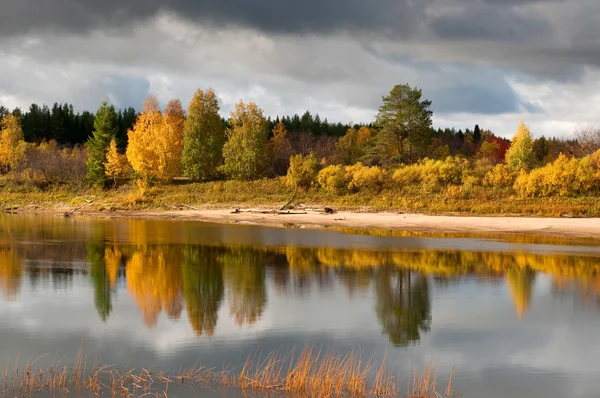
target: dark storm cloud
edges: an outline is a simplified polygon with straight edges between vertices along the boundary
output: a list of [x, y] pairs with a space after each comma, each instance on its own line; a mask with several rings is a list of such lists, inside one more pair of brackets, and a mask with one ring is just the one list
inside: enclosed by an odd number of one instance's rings
[[236, 0], [232, 1], [204, 0], [197, 1], [191, 0], [106, 0], [102, 1], [92, 0], [1, 0], [0, 31], [3, 35], [19, 34], [37, 30], [52, 29], [80, 32], [85, 32], [96, 27], [121, 27], [139, 20], [145, 20], [161, 11], [169, 11], [194, 21], [225, 25], [231, 24], [251, 27], [270, 32], [295, 33], [299, 32], [326, 33], [337, 31], [376, 31], [409, 34], [424, 16], [424, 10], [435, 0], [381, 0], [374, 2], [359, 0], [311, 0], [301, 1], [279, 0]]
[[554, 33], [552, 25], [539, 17], [524, 18], [515, 10], [502, 3], [502, 6], [495, 6], [484, 3], [475, 3], [466, 7], [457, 15], [443, 15], [431, 21], [431, 29], [440, 37], [446, 39], [460, 39], [495, 40], [516, 42], [525, 40], [529, 42], [551, 40]]

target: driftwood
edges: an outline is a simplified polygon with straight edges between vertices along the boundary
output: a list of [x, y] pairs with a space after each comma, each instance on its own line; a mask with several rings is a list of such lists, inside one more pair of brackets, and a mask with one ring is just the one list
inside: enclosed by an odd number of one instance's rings
[[87, 202], [79, 206], [78, 206], [69, 212], [65, 212], [64, 215], [64, 217], [68, 217], [72, 216], [75, 212], [88, 205], [92, 203], [94, 201], [92, 200], [88, 200]]
[[230, 213], [235, 214], [245, 213], [266, 214], [291, 215], [299, 215], [308, 214], [308, 212], [304, 211], [291, 211], [288, 210], [286, 211], [270, 209], [272, 210], [247, 209], [243, 209], [236, 208]]
[[201, 211], [200, 210], [202, 209], [194, 207], [184, 204], [181, 205], [181, 206], [189, 208], [193, 210]]
[[288, 208], [295, 198], [298, 190], [297, 186], [292, 196], [289, 200], [284, 206], [279, 209], [281, 211], [286, 210]]

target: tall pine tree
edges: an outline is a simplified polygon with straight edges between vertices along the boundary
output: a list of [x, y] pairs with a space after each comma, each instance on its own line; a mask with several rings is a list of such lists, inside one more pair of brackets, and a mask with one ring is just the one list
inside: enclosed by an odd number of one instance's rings
[[103, 186], [106, 182], [105, 165], [107, 158], [107, 154], [111, 141], [115, 138], [117, 130], [117, 116], [114, 106], [109, 105], [107, 101], [103, 101], [95, 116], [94, 123], [94, 129], [92, 137], [89, 140], [89, 150], [87, 162], [87, 177], [88, 181], [95, 185]]

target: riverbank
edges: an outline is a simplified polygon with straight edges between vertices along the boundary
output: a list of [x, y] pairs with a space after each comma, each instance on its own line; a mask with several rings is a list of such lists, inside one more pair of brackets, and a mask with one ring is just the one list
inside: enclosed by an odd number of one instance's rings
[[386, 189], [376, 193], [370, 192], [342, 195], [336, 195], [314, 189], [298, 193], [292, 202], [295, 208], [323, 208], [328, 206], [336, 210], [333, 215], [308, 210], [305, 214], [269, 214], [245, 212], [233, 214], [232, 210], [237, 208], [278, 209], [288, 201], [292, 194], [279, 178], [254, 181], [219, 181], [203, 183], [188, 183], [148, 186], [126, 185], [110, 190], [56, 186], [45, 189], [7, 184], [0, 190], [0, 210], [23, 213], [64, 213], [92, 200], [92, 202], [77, 212], [76, 216], [106, 217], [159, 218], [228, 223], [240, 223], [303, 228], [351, 228], [453, 233], [511, 233], [593, 238], [600, 238], [600, 202], [597, 197], [564, 198], [522, 198], [514, 196], [508, 190], [483, 189], [473, 190], [469, 195], [453, 196], [446, 193], [432, 193], [401, 191]]
[[[577, 238], [600, 238], [600, 218], [557, 218], [460, 216], [452, 215], [432, 215], [384, 212], [365, 212], [337, 211], [332, 214], [315, 211], [294, 211], [289, 214], [268, 213], [243, 211], [237, 213], [232, 209], [167, 210], [163, 211], [149, 210], [136, 210], [98, 211], [83, 208], [74, 214], [77, 217], [189, 220], [217, 223], [239, 224], [294, 228], [325, 229], [359, 229], [366, 230], [373, 229], [418, 232], [466, 234], [525, 234], [545, 236], [559, 236]], [[67, 208], [62, 209], [27, 211], [16, 211], [16, 213], [31, 214], [49, 214], [62, 215]]]

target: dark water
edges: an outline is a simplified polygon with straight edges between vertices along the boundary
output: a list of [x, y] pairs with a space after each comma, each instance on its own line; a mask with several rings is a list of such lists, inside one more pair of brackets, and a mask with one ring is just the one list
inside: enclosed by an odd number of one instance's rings
[[301, 347], [307, 343], [344, 352], [354, 348], [380, 359], [387, 351], [389, 363], [406, 374], [435, 360], [442, 380], [455, 364], [454, 388], [466, 397], [598, 397], [600, 385], [600, 247], [597, 242], [571, 241], [514, 236], [502, 238], [447, 238], [416, 236], [371, 236], [339, 232], [151, 220], [98, 220], [0, 215], [0, 362], [50, 355], [39, 360], [41, 365], [55, 357], [73, 358], [81, 345], [87, 358], [119, 367], [152, 367], [156, 369], [176, 369], [200, 363], [212, 367], [243, 363], [251, 351]]

